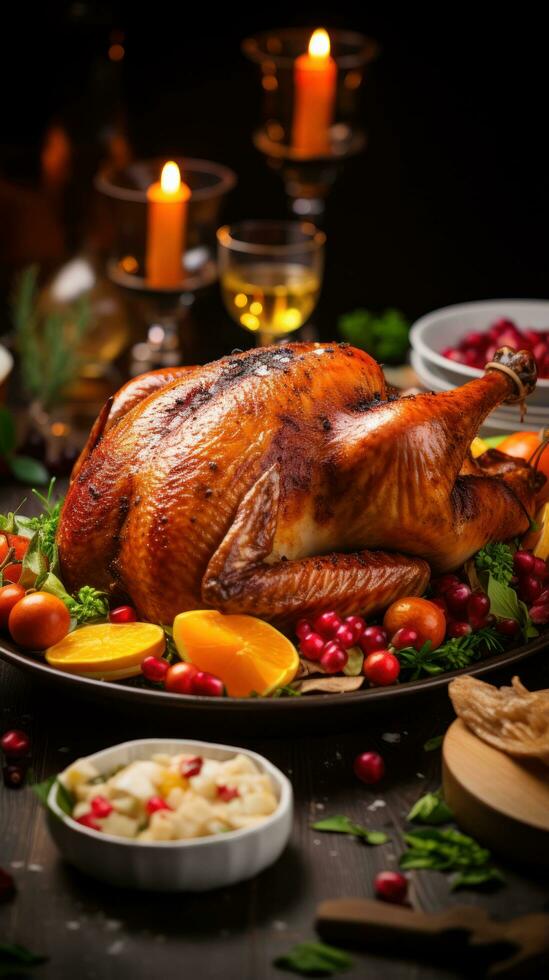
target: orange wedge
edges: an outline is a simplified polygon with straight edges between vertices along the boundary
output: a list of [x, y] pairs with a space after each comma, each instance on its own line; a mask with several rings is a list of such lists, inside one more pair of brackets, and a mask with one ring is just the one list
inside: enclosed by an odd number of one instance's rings
[[277, 688], [290, 683], [297, 673], [299, 658], [295, 647], [285, 636], [272, 626], [260, 619], [244, 615], [226, 615], [214, 610], [194, 610], [177, 615], [173, 625], [173, 638], [180, 656], [200, 669], [216, 675], [222, 680], [229, 695], [235, 697], [245, 697], [254, 694], [265, 696]]
[[161, 627], [148, 623], [137, 622], [124, 624], [98, 624], [85, 626], [70, 633], [61, 641], [46, 650], [46, 660], [52, 666], [64, 671], [81, 674], [89, 677], [115, 680], [139, 674], [142, 661], [148, 656], [161, 656], [165, 647], [165, 636]]

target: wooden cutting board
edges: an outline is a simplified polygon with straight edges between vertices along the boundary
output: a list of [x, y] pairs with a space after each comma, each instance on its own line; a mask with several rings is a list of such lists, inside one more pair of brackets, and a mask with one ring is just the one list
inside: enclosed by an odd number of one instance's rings
[[443, 786], [444, 798], [454, 813], [459, 826], [490, 848], [520, 862], [549, 867], [549, 767], [537, 762], [520, 762], [487, 744], [472, 733], [458, 718], [447, 731], [443, 745]]

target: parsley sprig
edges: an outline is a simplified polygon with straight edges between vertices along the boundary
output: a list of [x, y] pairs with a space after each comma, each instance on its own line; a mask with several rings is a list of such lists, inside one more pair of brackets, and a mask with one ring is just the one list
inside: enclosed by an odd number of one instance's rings
[[508, 586], [513, 576], [513, 552], [510, 546], [502, 542], [493, 542], [488, 544], [475, 555], [475, 566], [479, 572], [487, 572], [497, 581]]

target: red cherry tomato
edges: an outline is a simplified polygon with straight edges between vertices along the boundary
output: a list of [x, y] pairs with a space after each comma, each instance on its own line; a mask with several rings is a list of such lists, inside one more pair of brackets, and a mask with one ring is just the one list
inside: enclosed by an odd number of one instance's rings
[[[7, 555], [9, 550], [13, 548], [15, 552], [14, 558], [20, 563], [25, 555], [28, 548], [29, 539], [21, 536], [9, 533], [2, 533], [0, 536], [0, 566]], [[1, 570], [5, 581], [16, 583], [19, 579], [21, 574], [21, 564], [11, 563]]]
[[13, 608], [25, 595], [25, 590], [17, 584], [11, 584], [0, 587], [0, 628], [7, 629], [8, 625], [9, 616]]
[[192, 664], [185, 662], [179, 662], [169, 667], [165, 680], [165, 689], [171, 693], [186, 694], [194, 693], [192, 689], [192, 685], [194, 678], [198, 672], [197, 668]]
[[19, 645], [27, 649], [36, 650], [41, 650], [54, 645], [64, 638], [68, 633], [71, 621], [69, 611], [62, 601], [49, 593], [41, 592], [35, 592], [24, 596], [13, 608], [9, 616], [8, 626], [13, 640]]
[[393, 636], [402, 627], [413, 629], [417, 632], [419, 645], [423, 645], [428, 639], [431, 643], [431, 648], [436, 649], [444, 641], [446, 630], [446, 619], [442, 609], [428, 600], [416, 597], [405, 597], [392, 603], [387, 610], [383, 621], [383, 625], [389, 636]]

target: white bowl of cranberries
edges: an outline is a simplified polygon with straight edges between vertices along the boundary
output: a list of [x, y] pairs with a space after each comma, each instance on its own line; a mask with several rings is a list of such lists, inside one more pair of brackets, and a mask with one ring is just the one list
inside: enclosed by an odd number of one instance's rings
[[[129, 887], [152, 891], [203, 891], [226, 886], [251, 878], [275, 862], [286, 846], [291, 832], [293, 805], [292, 787], [287, 777], [264, 757], [246, 749], [201, 741], [174, 739], [143, 739], [115, 745], [78, 761], [72, 768], [92, 767], [99, 783], [139, 760], [149, 760], [158, 755], [175, 756], [182, 753], [191, 756], [197, 768], [186, 772], [187, 777], [198, 775], [208, 761], [233, 762], [235, 756], [253, 763], [253, 770], [266, 777], [277, 802], [275, 810], [252, 825], [185, 839], [153, 840], [122, 836], [122, 829], [107, 833], [94, 809], [94, 803], [108, 804], [103, 797], [91, 798], [89, 814], [75, 819], [74, 799], [67, 797], [66, 781], [55, 780], [48, 793], [47, 814], [49, 830], [64, 859], [83, 872], [116, 887]], [[156, 793], [154, 800], [156, 811], [160, 797]], [[163, 809], [174, 809], [164, 801]]]
[[549, 301], [525, 300], [491, 300], [450, 306], [430, 313], [418, 320], [411, 329], [410, 340], [413, 350], [431, 375], [439, 379], [442, 390], [457, 386], [482, 375], [485, 364], [492, 359], [496, 350], [503, 346], [531, 350], [535, 357], [538, 369], [538, 383], [527, 404], [549, 410]]

